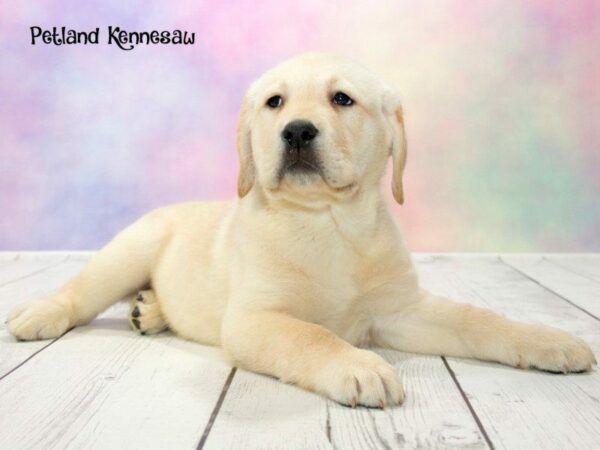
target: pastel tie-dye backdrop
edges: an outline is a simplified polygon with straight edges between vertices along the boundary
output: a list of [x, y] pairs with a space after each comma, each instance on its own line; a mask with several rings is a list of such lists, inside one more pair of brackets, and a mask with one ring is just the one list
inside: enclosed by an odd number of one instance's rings
[[[238, 107], [248, 82], [275, 63], [305, 50], [327, 50], [351, 55], [387, 77], [404, 94], [410, 154], [406, 174], [406, 206], [394, 207], [411, 250], [427, 251], [600, 251], [600, 132], [600, 3], [596, 0], [346, 1], [118, 1], [0, 1], [0, 249], [95, 249], [139, 215], [158, 206], [191, 199], [234, 197], [237, 172], [234, 132]], [[195, 46], [141, 46], [129, 52], [104, 44], [108, 24], [132, 31], [186, 29], [197, 33]], [[95, 46], [30, 46], [30, 25], [61, 26], [84, 30], [100, 27], [102, 44]]]

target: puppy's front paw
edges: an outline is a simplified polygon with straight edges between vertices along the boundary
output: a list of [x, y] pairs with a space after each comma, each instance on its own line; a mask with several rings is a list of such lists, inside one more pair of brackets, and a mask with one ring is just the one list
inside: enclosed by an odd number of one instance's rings
[[536, 326], [527, 327], [523, 337], [516, 345], [516, 353], [513, 357], [513, 365], [522, 368], [535, 368], [546, 371], [558, 373], [580, 372], [589, 371], [597, 362], [592, 350], [583, 340], [560, 330], [548, 327]]
[[320, 391], [337, 402], [354, 407], [358, 405], [383, 408], [387, 405], [398, 405], [404, 401], [404, 392], [400, 378], [395, 369], [377, 354], [367, 350], [354, 349], [350, 352], [336, 357], [322, 371], [318, 387]]
[[48, 299], [44, 299], [28, 304], [17, 307], [9, 314], [7, 322], [9, 332], [15, 336], [18, 340], [33, 340], [54, 338], [60, 336], [66, 332], [70, 325], [69, 314], [67, 307], [59, 302]]

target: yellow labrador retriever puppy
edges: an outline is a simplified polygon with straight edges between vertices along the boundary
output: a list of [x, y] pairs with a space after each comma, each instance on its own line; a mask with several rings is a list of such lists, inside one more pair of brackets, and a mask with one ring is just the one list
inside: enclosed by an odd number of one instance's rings
[[394, 220], [387, 209], [379, 186], [389, 154], [393, 162], [393, 194], [398, 203], [403, 203], [402, 173], [407, 159], [402, 110], [398, 96], [378, 77], [353, 61], [325, 54], [306, 54], [287, 61], [266, 73], [251, 86], [242, 106], [238, 134], [240, 169], [236, 202], [179, 204], [151, 212], [120, 233], [92, 259], [85, 269], [53, 296], [12, 311], [8, 324], [10, 332], [22, 340], [57, 338], [72, 327], [85, 324], [118, 300], [141, 290], [132, 300], [130, 321], [140, 332], [153, 333], [168, 327], [181, 337], [208, 344], [221, 345], [234, 364], [322, 394], [344, 404], [382, 407], [401, 403], [405, 395], [397, 371], [377, 354], [356, 346], [365, 343], [406, 351], [495, 361], [521, 368], [533, 367], [556, 372], [588, 371], [596, 361], [591, 350], [582, 340], [557, 329], [514, 322], [489, 311], [432, 295], [419, 288], [417, 276]]

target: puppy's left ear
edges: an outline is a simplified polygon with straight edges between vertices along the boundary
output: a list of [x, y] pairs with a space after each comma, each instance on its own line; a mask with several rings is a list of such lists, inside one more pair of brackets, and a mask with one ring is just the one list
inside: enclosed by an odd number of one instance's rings
[[250, 103], [247, 96], [243, 101], [240, 113], [237, 131], [237, 147], [239, 162], [239, 170], [237, 191], [240, 198], [244, 197], [251, 189], [255, 181], [255, 170], [251, 142], [251, 136], [249, 118]]
[[402, 179], [407, 157], [407, 149], [403, 111], [398, 95], [390, 90], [387, 91], [384, 103], [384, 111], [391, 129], [391, 134], [390, 153], [392, 157], [393, 165], [392, 191], [395, 199], [399, 204], [404, 204], [404, 199], [403, 184]]

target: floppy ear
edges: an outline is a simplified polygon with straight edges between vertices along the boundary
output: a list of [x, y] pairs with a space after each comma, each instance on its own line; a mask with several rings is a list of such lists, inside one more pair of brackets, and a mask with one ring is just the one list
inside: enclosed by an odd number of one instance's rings
[[251, 143], [251, 135], [248, 116], [250, 108], [247, 96], [243, 101], [238, 122], [237, 135], [237, 148], [240, 167], [239, 171], [237, 191], [240, 198], [244, 197], [250, 190], [254, 184], [255, 178], [255, 168], [253, 158]]
[[395, 199], [399, 204], [404, 204], [404, 196], [402, 179], [407, 157], [407, 148], [404, 121], [402, 107], [399, 105], [394, 114], [394, 122], [395, 120], [393, 135], [392, 146], [391, 151], [393, 163], [392, 191]]
[[390, 152], [392, 157], [393, 167], [392, 190], [395, 200], [400, 204], [404, 204], [404, 196], [402, 179], [407, 157], [407, 149], [404, 122], [402, 107], [397, 96], [392, 94], [392, 98], [388, 98], [389, 103], [385, 108], [385, 112], [388, 118], [391, 129], [392, 138]]

